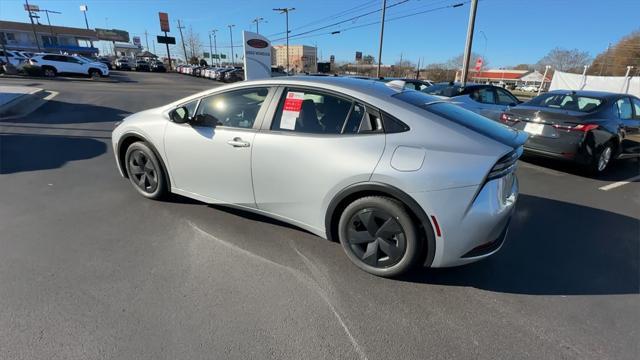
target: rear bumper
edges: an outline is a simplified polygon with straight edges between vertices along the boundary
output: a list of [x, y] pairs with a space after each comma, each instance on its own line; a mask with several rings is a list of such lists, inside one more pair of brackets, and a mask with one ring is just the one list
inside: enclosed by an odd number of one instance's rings
[[489, 181], [478, 191], [478, 187], [467, 187], [434, 192], [411, 194], [431, 217], [432, 227], [441, 229], [440, 236], [436, 236], [436, 246], [434, 258], [431, 267], [448, 267], [462, 265], [477, 261], [487, 257], [499, 251], [507, 236], [509, 222], [514, 211], [519, 191], [516, 175], [512, 174], [508, 176]]

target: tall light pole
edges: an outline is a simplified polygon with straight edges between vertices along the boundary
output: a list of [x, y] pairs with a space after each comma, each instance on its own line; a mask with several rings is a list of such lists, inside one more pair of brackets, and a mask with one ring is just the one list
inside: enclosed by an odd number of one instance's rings
[[484, 47], [484, 49], [482, 55], [482, 61], [480, 69], [481, 73], [482, 72], [484, 65], [484, 60], [486, 59], [486, 55], [487, 47], [488, 40], [484, 31], [479, 31], [478, 33], [483, 36], [485, 42]]
[[471, 51], [473, 40], [473, 35], [475, 23], [475, 19], [477, 10], [477, 0], [471, 0], [470, 12], [467, 33], [467, 35], [463, 60], [463, 64], [461, 80], [462, 86], [465, 86], [468, 76], [468, 71], [471, 55]]
[[148, 33], [146, 29], [144, 33], [145, 37], [145, 40], [147, 51], [150, 51], [148, 41]]
[[217, 49], [216, 34], [218, 30], [216, 29], [211, 30], [211, 32], [213, 36], [214, 44], [214, 52], [216, 53], [217, 57], [216, 61], [218, 66], [220, 65], [220, 56], [218, 53]]
[[208, 34], [209, 38], [210, 52], [210, 64], [213, 65], [213, 57], [212, 40], [212, 34], [210, 31]]
[[256, 33], [260, 34], [259, 33], [259, 23], [262, 22], [266, 22], [263, 17], [258, 17], [251, 21], [256, 24]]
[[281, 14], [284, 13], [286, 18], [286, 50], [287, 70], [287, 74], [288, 76], [290, 71], [289, 58], [289, 39], [288, 16], [289, 12], [295, 10], [295, 8], [275, 8], [272, 10], [277, 11]]
[[384, 27], [386, 11], [386, 0], [383, 0], [382, 9], [382, 15], [381, 26], [379, 44], [378, 60], [376, 77], [377, 75], [378, 79], [380, 77], [381, 65], [382, 47], [383, 45]]
[[231, 56], [232, 66], [236, 65], [235, 64], [234, 52], [233, 43], [232, 28], [236, 26], [232, 24], [233, 25], [228, 25], [230, 33], [231, 49]]

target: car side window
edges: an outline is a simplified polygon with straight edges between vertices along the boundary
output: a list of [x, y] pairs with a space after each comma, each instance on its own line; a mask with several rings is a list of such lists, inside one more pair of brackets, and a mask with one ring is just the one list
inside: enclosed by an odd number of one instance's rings
[[635, 98], [632, 98], [632, 101], [635, 114], [635, 119], [640, 119], [640, 100]]
[[259, 111], [267, 96], [269, 88], [251, 88], [226, 92], [209, 96], [202, 99], [192, 122], [193, 126], [222, 126], [247, 129], [252, 128]]
[[471, 98], [476, 101], [481, 103], [490, 104], [494, 104], [496, 103], [495, 94], [492, 89], [488, 88], [481, 88], [471, 93]]
[[625, 97], [616, 101], [616, 104], [619, 118], [624, 120], [631, 119], [633, 116], [631, 104], [629, 98]]
[[497, 100], [498, 104], [502, 105], [506, 105], [517, 104], [518, 100], [506, 91], [502, 89], [495, 89], [497, 94]]
[[[340, 134], [346, 121], [352, 107], [352, 101], [336, 96], [313, 90], [289, 88], [285, 90], [276, 112], [272, 126], [272, 130], [301, 132], [305, 133], [324, 134]], [[352, 120], [351, 126], [355, 124], [356, 120]], [[357, 118], [357, 113], [353, 116]]]
[[65, 58], [66, 62], [78, 64], [81, 64], [82, 62], [80, 60], [73, 57], [67, 57]]

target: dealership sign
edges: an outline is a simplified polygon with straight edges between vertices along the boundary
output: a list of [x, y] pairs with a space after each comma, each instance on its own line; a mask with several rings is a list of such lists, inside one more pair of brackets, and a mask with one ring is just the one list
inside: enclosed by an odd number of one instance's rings
[[256, 33], [245, 31], [243, 31], [244, 57], [245, 80], [251, 80], [262, 79], [271, 77], [271, 46], [268, 39]]
[[176, 41], [175, 37], [165, 36], [157, 36], [157, 42], [163, 44], [176, 44]]
[[110, 41], [129, 42], [130, 40], [128, 31], [119, 30], [115, 29], [104, 29], [96, 28], [95, 30], [98, 40], [103, 40]]
[[165, 32], [169, 32], [170, 30], [170, 28], [168, 14], [169, 13], [159, 12], [159, 18], [161, 31]]

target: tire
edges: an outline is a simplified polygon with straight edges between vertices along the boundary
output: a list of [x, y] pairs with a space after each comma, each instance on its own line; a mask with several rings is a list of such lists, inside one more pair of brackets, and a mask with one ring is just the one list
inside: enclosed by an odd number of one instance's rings
[[602, 174], [608, 169], [610, 164], [613, 159], [614, 155], [614, 148], [611, 142], [608, 142], [603, 145], [600, 148], [593, 157], [591, 163], [589, 167], [590, 172], [597, 174]]
[[422, 242], [413, 219], [403, 205], [394, 199], [378, 196], [370, 196], [355, 200], [345, 208], [340, 217], [338, 228], [339, 240], [348, 258], [362, 270], [375, 275], [385, 277], [396, 277], [409, 271], [415, 264], [422, 254]]
[[90, 69], [89, 72], [89, 76], [93, 79], [97, 79], [101, 77], [101, 72], [99, 70], [95, 69]]
[[44, 66], [43, 68], [42, 66], [43, 73], [45, 77], [53, 77], [57, 76], [57, 72], [55, 68], [48, 66]]
[[135, 142], [128, 147], [125, 156], [125, 165], [129, 179], [135, 189], [143, 196], [152, 199], [159, 199], [166, 195], [167, 191], [167, 182], [164, 170], [154, 153], [144, 142]]

